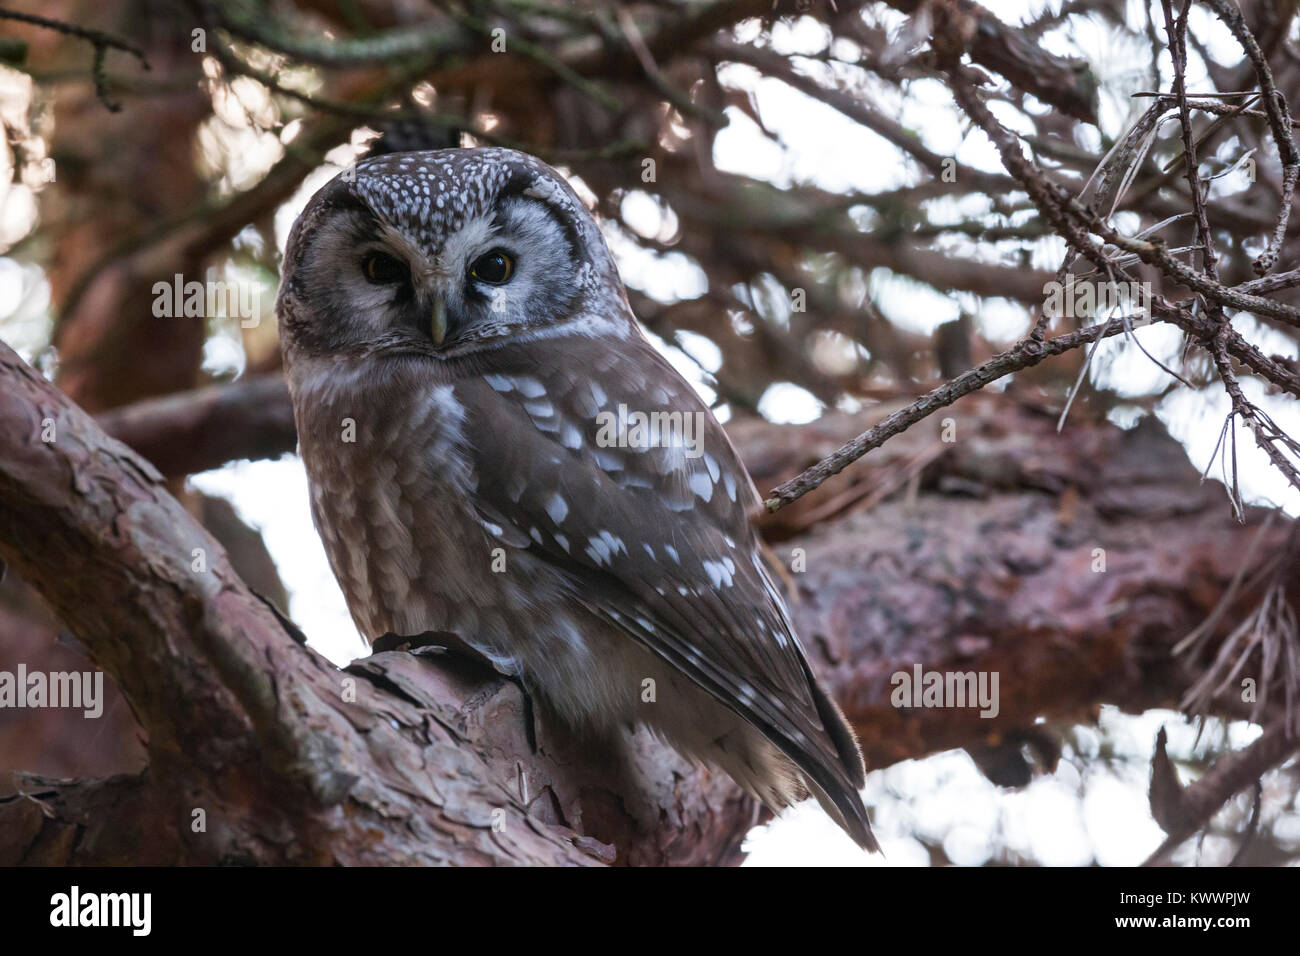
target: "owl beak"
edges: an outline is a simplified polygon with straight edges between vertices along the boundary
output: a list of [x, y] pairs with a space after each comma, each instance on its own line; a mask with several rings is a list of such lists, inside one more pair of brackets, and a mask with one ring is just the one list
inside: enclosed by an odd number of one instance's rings
[[434, 299], [431, 312], [430, 333], [435, 345], [441, 346], [445, 340], [448, 326], [445, 300], [440, 295]]

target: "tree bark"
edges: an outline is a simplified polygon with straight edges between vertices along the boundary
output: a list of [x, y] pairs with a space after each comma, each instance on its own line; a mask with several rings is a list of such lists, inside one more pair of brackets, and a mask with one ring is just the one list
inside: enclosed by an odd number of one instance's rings
[[[1007, 762], [995, 783], [1025, 783], [1028, 771], [1018, 755], [1022, 741], [1042, 742], [1051, 727], [1092, 721], [1103, 703], [1136, 713], [1154, 707], [1175, 709], [1230, 630], [1260, 603], [1267, 582], [1244, 579], [1211, 640], [1194, 654], [1173, 651], [1222, 602], [1250, 554], [1249, 570], [1285, 549], [1295, 523], [1251, 508], [1240, 523], [1234, 519], [1223, 485], [1202, 478], [1157, 419], [1148, 417], [1130, 431], [1080, 417], [1058, 434], [1054, 415], [996, 393], [977, 393], [955, 404], [941, 421], [923, 421], [768, 521], [765, 531], [786, 563], [802, 548], [807, 571], [792, 576], [797, 585], [796, 623], [806, 645], [859, 734], [870, 768], [959, 746], [981, 755], [994, 747]], [[782, 445], [770, 426], [751, 424], [732, 430], [761, 489], [773, 486], [831, 451], [868, 421], [832, 416], [801, 427], [798, 446]], [[997, 717], [981, 718], [977, 709], [895, 707], [892, 676], [921, 670], [998, 673], [1001, 692]], [[1237, 688], [1216, 703], [1216, 714], [1243, 718], [1251, 710]], [[1260, 678], [1256, 659], [1239, 676]], [[901, 493], [881, 503], [879, 497], [901, 487]], [[953, 442], [942, 441], [950, 420]]]
[[[620, 753], [594, 753], [541, 725], [530, 742], [528, 710], [517, 686], [460, 658], [434, 651], [380, 653], [339, 671], [317, 654], [235, 575], [220, 547], [166, 491], [164, 475], [90, 419], [6, 348], [0, 350], [0, 556], [34, 587], [121, 688], [148, 737], [148, 770], [136, 775], [80, 782], [21, 776], [20, 795], [0, 801], [0, 863], [199, 863], [712, 864], [733, 862], [758, 810], [723, 775], [692, 767], [641, 732]], [[1254, 539], [1257, 554], [1275, 553], [1291, 530], [1284, 522], [1235, 524], [1220, 486], [1200, 482], [1178, 445], [1153, 421], [1127, 432], [1080, 418], [1058, 435], [1051, 417], [1012, 396], [981, 393], [951, 409], [953, 442], [942, 441], [947, 422], [920, 424], [769, 520], [764, 529], [797, 596], [794, 611], [805, 645], [859, 732], [871, 767], [964, 745], [999, 784], [1025, 782], [1024, 741], [1050, 754], [1052, 725], [1088, 720], [1102, 702], [1132, 710], [1175, 705], [1202, 665], [1170, 651], [1223, 597]], [[761, 489], [788, 477], [889, 408], [862, 417], [831, 416], [799, 428], [742, 420], [731, 428]], [[981, 718], [976, 709], [894, 707], [891, 676], [919, 664], [926, 670], [998, 671], [1002, 686], [997, 718]], [[193, 400], [210, 411], [200, 434], [223, 434], [219, 411], [267, 416], [278, 392], [261, 382], [257, 406], [203, 394]], [[166, 447], [167, 411], [183, 407], [183, 397], [117, 417]], [[1233, 608], [1246, 610], [1259, 598], [1248, 586], [1237, 590]], [[250, 433], [250, 449], [269, 454], [266, 435]], [[1242, 704], [1224, 701], [1223, 713], [1242, 713]], [[239, 453], [224, 432], [222, 454]], [[41, 441], [49, 419], [55, 440]]]
[[166, 491], [163, 476], [135, 452], [113, 439], [6, 347], [0, 347], [0, 448], [0, 556], [38, 591], [121, 688], [148, 736], [149, 768], [142, 776], [84, 783], [21, 778], [18, 795], [0, 805], [0, 863], [110, 863], [141, 858], [170, 863], [455, 863], [588, 864], [619, 859], [632, 863], [724, 863], [755, 818], [754, 809], [724, 778], [694, 768], [642, 737], [604, 763], [591, 763], [540, 728], [535, 752], [528, 741], [519, 690], [465, 661], [389, 652], [339, 671], [302, 643], [233, 572], [221, 548]]

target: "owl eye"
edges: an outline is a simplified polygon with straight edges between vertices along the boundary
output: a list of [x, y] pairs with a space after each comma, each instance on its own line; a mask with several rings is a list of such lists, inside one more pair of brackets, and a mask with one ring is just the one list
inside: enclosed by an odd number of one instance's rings
[[494, 249], [480, 257], [471, 265], [470, 274], [475, 279], [491, 284], [497, 285], [506, 283], [514, 272], [514, 261], [510, 255], [499, 249]]
[[362, 261], [362, 270], [367, 280], [376, 284], [390, 284], [404, 280], [407, 273], [406, 266], [393, 257], [380, 252], [373, 252], [366, 255]]

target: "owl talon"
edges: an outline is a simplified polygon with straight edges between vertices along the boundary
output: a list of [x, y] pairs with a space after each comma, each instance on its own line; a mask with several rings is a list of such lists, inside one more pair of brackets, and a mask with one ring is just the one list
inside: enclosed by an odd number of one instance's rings
[[447, 643], [441, 640], [442, 632], [427, 631], [417, 635], [399, 635], [390, 631], [372, 641], [372, 654], [393, 651], [404, 651], [413, 653], [427, 649], [431, 651], [438, 647], [444, 652], [449, 649]]
[[522, 715], [526, 737], [531, 752], [534, 756], [538, 752], [535, 709], [532, 697], [520, 678], [513, 676], [505, 676], [505, 679], [513, 683], [519, 688], [522, 698]]
[[516, 685], [521, 693], [524, 728], [530, 752], [534, 754], [538, 753], [535, 709], [532, 696], [520, 678], [516, 676], [503, 674], [493, 668], [487, 659], [467, 645], [454, 632], [428, 631], [417, 635], [399, 635], [389, 631], [372, 641], [372, 654], [391, 651], [404, 652], [420, 657], [448, 655], [457, 659], [488, 667], [499, 677]]
[[421, 656], [428, 656], [450, 654], [478, 663], [489, 663], [482, 655], [468, 646], [454, 632], [436, 631], [427, 631], [414, 635], [400, 635], [389, 631], [372, 641], [372, 654], [390, 651], [402, 651]]

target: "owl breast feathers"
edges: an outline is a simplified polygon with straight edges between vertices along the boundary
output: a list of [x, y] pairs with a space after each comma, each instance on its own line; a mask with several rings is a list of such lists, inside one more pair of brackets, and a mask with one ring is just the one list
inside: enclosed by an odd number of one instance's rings
[[317, 192], [291, 231], [277, 311], [314, 518], [354, 619], [364, 636], [449, 631], [519, 680], [574, 733], [609, 739], [640, 721], [686, 755], [718, 766], [774, 810], [812, 793], [860, 846], [877, 848], [860, 797], [864, 768], [852, 731], [813, 673], [763, 561], [748, 516], [760, 501], [729, 439], [697, 395], [640, 333], [598, 226], [560, 175], [531, 156], [494, 148], [396, 154], [364, 161]]

